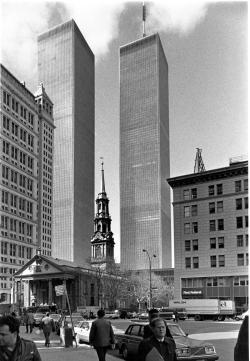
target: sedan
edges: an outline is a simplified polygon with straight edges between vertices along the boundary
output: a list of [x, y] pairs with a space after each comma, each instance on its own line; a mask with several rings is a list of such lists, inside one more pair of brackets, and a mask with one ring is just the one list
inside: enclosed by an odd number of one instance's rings
[[[89, 335], [92, 324], [95, 320], [85, 320], [83, 321], [79, 321], [74, 327], [74, 331], [76, 336], [76, 340], [78, 344], [82, 343], [80, 342], [89, 343]], [[121, 330], [112, 325], [113, 330], [115, 334], [115, 335], [121, 332]]]
[[76, 341], [79, 345], [81, 342], [85, 342], [88, 343], [89, 341], [89, 336], [91, 325], [92, 327], [93, 320], [83, 320], [85, 321], [80, 321], [74, 325], [74, 330], [76, 337]]
[[[189, 338], [185, 332], [181, 328], [178, 324], [171, 323], [167, 323], [169, 329], [175, 341], [176, 345], [176, 352], [178, 361], [213, 361], [219, 358], [217, 354], [213, 345], [207, 342], [203, 342]], [[143, 340], [144, 326], [148, 324], [144, 322], [134, 322], [133, 324], [129, 325], [127, 329], [124, 334], [115, 334], [117, 345], [120, 353], [126, 361], [130, 356], [137, 356], [139, 343]]]

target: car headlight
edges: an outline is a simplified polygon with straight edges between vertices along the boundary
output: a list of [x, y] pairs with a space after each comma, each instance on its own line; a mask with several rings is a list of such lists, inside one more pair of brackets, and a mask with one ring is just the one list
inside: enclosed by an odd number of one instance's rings
[[205, 353], [207, 354], [211, 354], [216, 352], [214, 346], [212, 345], [207, 345], [209, 346], [205, 346]]
[[190, 348], [177, 348], [176, 351], [176, 355], [180, 357], [183, 356], [189, 356], [190, 354]]

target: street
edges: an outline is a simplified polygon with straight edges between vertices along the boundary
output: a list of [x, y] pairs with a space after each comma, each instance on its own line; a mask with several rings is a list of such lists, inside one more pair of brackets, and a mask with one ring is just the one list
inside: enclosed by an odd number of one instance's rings
[[[219, 361], [233, 361], [233, 352], [241, 322], [242, 321], [230, 321], [230, 320], [222, 322], [206, 321], [199, 321], [188, 320], [184, 321], [178, 321], [183, 330], [192, 338], [202, 340], [207, 340], [213, 343], [219, 356]], [[44, 348], [44, 340], [43, 333], [37, 334], [39, 329], [35, 328], [31, 334], [25, 334], [25, 326], [21, 326], [20, 335], [24, 338], [32, 339], [37, 345], [43, 361], [97, 361], [96, 351], [86, 344], [81, 344], [76, 348], [74, 342], [74, 346], [69, 348], [65, 348], [60, 345], [60, 337], [52, 333], [51, 342], [51, 348]], [[112, 324], [117, 328], [115, 329], [125, 330], [130, 322], [129, 320], [112, 320]], [[107, 361], [118, 360], [122, 359], [117, 350], [112, 351], [110, 350], [107, 356]]]

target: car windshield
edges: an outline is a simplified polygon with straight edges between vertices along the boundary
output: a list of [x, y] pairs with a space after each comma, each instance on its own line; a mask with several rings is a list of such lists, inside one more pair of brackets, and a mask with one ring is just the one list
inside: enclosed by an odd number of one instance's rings
[[37, 313], [33, 315], [35, 316], [33, 317], [43, 317], [46, 315], [41, 313]]
[[168, 327], [173, 337], [174, 336], [186, 336], [185, 332], [180, 328], [180, 326], [173, 324], [168, 324]]

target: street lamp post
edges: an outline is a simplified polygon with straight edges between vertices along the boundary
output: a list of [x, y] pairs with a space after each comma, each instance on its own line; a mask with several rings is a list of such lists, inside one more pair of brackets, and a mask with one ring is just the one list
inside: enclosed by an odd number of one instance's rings
[[[148, 251], [149, 250], [143, 249], [143, 253], [144, 252], [147, 254], [149, 262], [149, 307], [148, 307], [150, 310], [152, 303], [152, 279], [151, 272], [152, 274], [151, 270], [152, 272], [151, 258]], [[156, 257], [156, 256], [154, 253], [152, 257]]]

